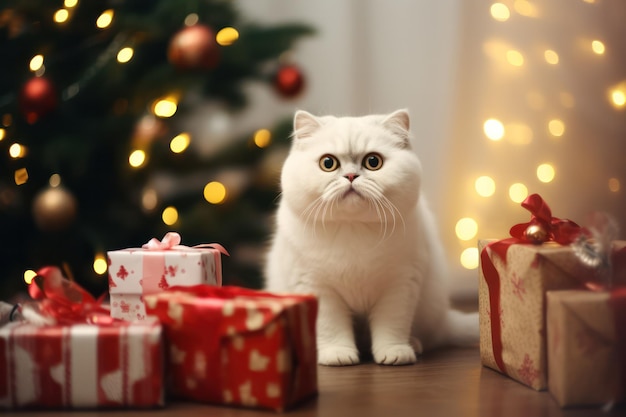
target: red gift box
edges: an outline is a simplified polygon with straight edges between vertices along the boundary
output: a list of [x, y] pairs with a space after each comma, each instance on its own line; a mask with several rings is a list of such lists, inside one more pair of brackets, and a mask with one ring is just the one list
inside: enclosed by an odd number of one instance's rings
[[315, 325], [318, 305], [316, 297], [299, 295], [278, 295], [235, 287], [215, 287], [198, 285], [193, 287], [177, 287], [163, 293], [145, 296], [147, 313], [157, 315], [164, 325], [169, 354], [169, 372], [168, 391], [178, 398], [218, 404], [265, 408], [281, 411], [317, 393], [317, 375]]
[[12, 323], [0, 328], [0, 408], [89, 408], [112, 407], [147, 407], [163, 405], [163, 358], [162, 327], [156, 320], [132, 323], [111, 319], [108, 310], [78, 285], [63, 278], [58, 268], [48, 267], [39, 271], [38, 279], [43, 279], [42, 288], [34, 281], [29, 286], [29, 293], [40, 302], [30, 304], [23, 314], [32, 322]]
[[104, 325], [86, 324], [41, 326], [24, 323], [14, 323], [0, 328], [0, 408], [84, 408], [117, 407], [150, 407], [163, 405], [163, 362], [161, 333], [162, 329], [159, 323], [146, 321], [141, 323], [120, 323]]
[[207, 284], [221, 286], [222, 277], [221, 254], [229, 255], [227, 251], [220, 245], [215, 243], [191, 247], [180, 245], [181, 239], [180, 234], [173, 232], [168, 232], [161, 241], [154, 238], [140, 248], [134, 248], [111, 251], [107, 252], [109, 265], [108, 269], [111, 316], [117, 318], [127, 320], [141, 320], [145, 318], [145, 308], [142, 295], [156, 292], [160, 292], [172, 286]]

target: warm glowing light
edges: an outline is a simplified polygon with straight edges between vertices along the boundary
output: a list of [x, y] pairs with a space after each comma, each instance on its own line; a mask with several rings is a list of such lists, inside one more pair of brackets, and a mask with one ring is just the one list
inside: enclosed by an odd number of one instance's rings
[[97, 254], [94, 259], [93, 265], [93, 269], [95, 273], [99, 275], [103, 275], [107, 272], [108, 266], [107, 260], [103, 254]]
[[73, 8], [77, 6], [78, 2], [78, 0], [65, 0], [64, 2], [64, 6], [67, 8]]
[[175, 207], [169, 206], [164, 209], [162, 213], [162, 219], [165, 224], [170, 226], [175, 224], [178, 220], [179, 215], [177, 210]]
[[37, 276], [36, 272], [32, 270], [26, 270], [23, 275], [25, 283], [30, 285], [35, 277]]
[[16, 184], [17, 185], [21, 185], [27, 182], [28, 180], [28, 173], [26, 168], [20, 168], [14, 172], [14, 180]]
[[254, 133], [254, 144], [260, 148], [264, 148], [268, 146], [271, 142], [271, 133], [269, 130], [265, 129], [261, 129]]
[[199, 18], [198, 14], [194, 13], [191, 13], [185, 17], [184, 24], [186, 26], [192, 26], [198, 23], [199, 22]]
[[44, 58], [43, 55], [39, 54], [34, 56], [31, 60], [29, 64], [29, 67], [32, 72], [36, 72], [42, 68], [44, 62]]
[[560, 137], [564, 134], [565, 128], [564, 122], [558, 119], [554, 119], [549, 121], [548, 125], [548, 129], [551, 134], [556, 137]]
[[495, 3], [491, 5], [490, 11], [491, 15], [495, 20], [503, 22], [509, 19], [510, 15], [510, 11], [508, 7], [502, 3]]
[[476, 237], [478, 230], [478, 224], [474, 219], [466, 217], [461, 219], [456, 223], [455, 230], [456, 235], [459, 239], [467, 241], [472, 239]]
[[463, 267], [467, 269], [474, 269], [478, 268], [479, 264], [479, 257], [478, 250], [475, 246], [470, 248], [466, 248], [461, 254], [460, 258], [460, 262]]
[[63, 23], [67, 21], [69, 17], [69, 13], [68, 10], [64, 9], [60, 9], [55, 13], [53, 18], [56, 23]]
[[550, 164], [546, 163], [538, 166], [537, 171], [536, 170], [537, 178], [542, 182], [547, 183], [552, 182], [555, 176], [555, 170], [553, 166]]
[[503, 124], [499, 120], [495, 119], [489, 119], [484, 123], [483, 127], [485, 135], [490, 139], [494, 141], [497, 141], [502, 139], [504, 135], [505, 131]]
[[190, 143], [190, 135], [187, 133], [181, 133], [172, 139], [170, 143], [170, 149], [175, 153], [180, 153], [186, 150]]
[[124, 47], [126, 48], [123, 48], [118, 52], [117, 57], [118, 62], [122, 63], [126, 63], [130, 61], [132, 58], [134, 54], [134, 52], [133, 48], [129, 47]]
[[482, 176], [477, 178], [475, 182], [475, 189], [478, 194], [483, 197], [488, 197], [492, 196], [495, 192], [496, 186], [495, 181], [491, 177], [487, 176]]
[[608, 182], [608, 186], [610, 191], [615, 193], [619, 191], [621, 187], [621, 185], [619, 179], [612, 177], [614, 178], [610, 178]]
[[509, 188], [509, 196], [512, 201], [516, 203], [520, 203], [524, 201], [528, 195], [528, 189], [524, 184], [520, 183], [513, 183]]
[[558, 55], [555, 51], [551, 50], [546, 50], [544, 53], [544, 57], [547, 63], [549, 64], [554, 65], [558, 64], [559, 60], [559, 56]]
[[605, 53], [605, 47], [604, 43], [598, 40], [593, 40], [591, 44], [592, 50], [595, 53], [599, 55], [601, 55]]
[[515, 11], [519, 14], [526, 17], [537, 17], [539, 14], [535, 5], [530, 2], [526, 0], [515, 0], [514, 7]]
[[239, 32], [235, 28], [231, 27], [225, 27], [218, 32], [216, 36], [216, 40], [219, 45], [223, 46], [227, 46], [231, 45], [238, 40], [239, 36]]
[[153, 109], [154, 114], [159, 117], [166, 118], [172, 117], [176, 113], [177, 109], [177, 100], [172, 97], [166, 97], [168, 98], [161, 99], [155, 102]]
[[131, 167], [137, 168], [141, 167], [145, 162], [146, 158], [146, 153], [142, 150], [135, 150], [130, 154], [129, 159], [129, 163]]
[[222, 183], [214, 181], [207, 184], [204, 189], [204, 197], [209, 203], [214, 204], [220, 204], [224, 202], [226, 198], [227, 193], [226, 188]]
[[109, 10], [106, 10], [100, 15], [96, 21], [96, 26], [101, 29], [107, 28], [112, 22], [114, 14], [114, 11], [111, 9], [107, 9]]
[[506, 125], [505, 129], [507, 133], [507, 137], [508, 141], [514, 144], [519, 145], [526, 145], [531, 143], [533, 139], [533, 132], [531, 128], [527, 125], [522, 123], [514, 123]]
[[514, 50], [508, 50], [506, 54], [506, 58], [509, 63], [510, 64], [514, 66], [521, 67], [524, 63], [524, 58], [522, 54], [518, 51]]
[[58, 174], [54, 174], [52, 175], [51, 175], [48, 182], [49, 182], [50, 187], [58, 187], [61, 183], [61, 176]]
[[4, 139], [6, 134], [6, 130], [4, 128], [0, 128], [0, 141], [2, 141]]
[[143, 191], [142, 198], [142, 205], [145, 210], [150, 211], [154, 210], [158, 203], [158, 196], [156, 190], [152, 189], [153, 188], [149, 188]]
[[615, 107], [619, 107], [617, 108], [624, 107], [626, 104], [626, 93], [624, 90], [620, 89], [615, 89], [610, 92], [610, 97], [611, 101]]
[[9, 154], [12, 158], [17, 159], [25, 156], [26, 152], [26, 149], [21, 145], [17, 143], [13, 143], [9, 148]]

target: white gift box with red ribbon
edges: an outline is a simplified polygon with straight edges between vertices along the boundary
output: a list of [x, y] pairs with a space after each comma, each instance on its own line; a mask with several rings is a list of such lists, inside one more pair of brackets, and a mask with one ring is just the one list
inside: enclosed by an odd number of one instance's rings
[[199, 245], [191, 247], [180, 245], [181, 239], [180, 234], [173, 232], [168, 232], [162, 241], [153, 238], [141, 248], [133, 248], [111, 251], [107, 252], [108, 258], [109, 290], [111, 306], [111, 317], [127, 320], [143, 320], [146, 314], [143, 299], [144, 294], [158, 293], [174, 286], [189, 286], [201, 284], [222, 286], [222, 277], [221, 254], [229, 255], [222, 246], [216, 243]]

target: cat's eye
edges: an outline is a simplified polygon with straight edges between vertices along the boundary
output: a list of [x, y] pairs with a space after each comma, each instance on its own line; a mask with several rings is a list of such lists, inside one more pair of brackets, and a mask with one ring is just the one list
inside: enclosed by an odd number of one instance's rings
[[327, 155], [322, 156], [319, 162], [319, 164], [320, 168], [324, 171], [329, 172], [336, 170], [339, 166], [339, 162], [336, 157], [327, 154]]
[[364, 159], [363, 160], [363, 165], [366, 169], [374, 171], [379, 169], [381, 168], [383, 164], [383, 160], [382, 156], [376, 153], [371, 153], [367, 155], [366, 155]]

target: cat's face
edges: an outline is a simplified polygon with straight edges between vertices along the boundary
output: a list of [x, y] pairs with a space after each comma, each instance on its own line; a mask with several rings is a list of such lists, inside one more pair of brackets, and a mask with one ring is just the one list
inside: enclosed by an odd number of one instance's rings
[[354, 118], [317, 117], [302, 111], [297, 112], [294, 121], [294, 137], [292, 147], [283, 167], [281, 179], [283, 201], [307, 223], [350, 221], [385, 223], [397, 223], [403, 216], [405, 211], [413, 208], [418, 200], [421, 175], [421, 165], [409, 142], [409, 119], [406, 111], [401, 110], [387, 116], [376, 115]]

